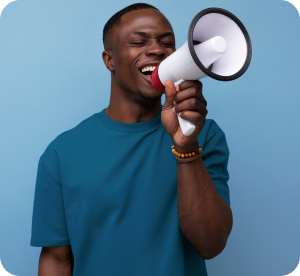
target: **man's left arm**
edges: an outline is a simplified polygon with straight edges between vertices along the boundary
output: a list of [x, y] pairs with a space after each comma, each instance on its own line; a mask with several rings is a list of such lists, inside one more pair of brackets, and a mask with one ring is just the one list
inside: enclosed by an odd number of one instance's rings
[[[209, 259], [213, 258], [222, 252], [225, 247], [227, 240], [232, 228], [233, 220], [231, 208], [228, 204], [218, 193], [218, 192], [201, 158], [185, 163], [177, 163], [177, 180], [178, 202], [177, 200], [179, 225], [183, 234], [192, 244], [199, 255], [205, 259]], [[196, 152], [197, 147], [189, 151], [175, 146], [176, 150], [181, 153], [194, 151]]]
[[[210, 259], [220, 254], [225, 247], [227, 240], [232, 228], [233, 222], [232, 212], [228, 203], [220, 196], [208, 171], [201, 157], [190, 162], [181, 163], [177, 163], [178, 218], [180, 227], [183, 234], [191, 243], [199, 255], [205, 259]], [[166, 81], [165, 86], [165, 92], [166, 100], [162, 110], [161, 118], [163, 126], [172, 138], [175, 150], [180, 153], [198, 152], [198, 142], [197, 138], [204, 126], [207, 113], [207, 103], [202, 94], [202, 83], [199, 81], [184, 81], [175, 88], [174, 84], [170, 81]], [[222, 157], [217, 148], [222, 140], [211, 146], [215, 154], [210, 153], [214, 163], [212, 167], [219, 167], [222, 165], [221, 171], [223, 171], [225, 165], [227, 173], [227, 163], [228, 157], [225, 152]], [[191, 135], [187, 136], [183, 135], [176, 115], [181, 112], [181, 117], [195, 124], [195, 130]], [[223, 158], [223, 164], [219, 164], [219, 158]], [[223, 143], [227, 143], [224, 135]], [[221, 182], [223, 186], [226, 176]]]

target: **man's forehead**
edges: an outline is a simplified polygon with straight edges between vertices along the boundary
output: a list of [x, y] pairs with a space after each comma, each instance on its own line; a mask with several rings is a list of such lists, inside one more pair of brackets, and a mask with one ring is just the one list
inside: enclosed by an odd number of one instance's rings
[[118, 27], [120, 33], [127, 36], [130, 34], [133, 34], [137, 32], [145, 32], [150, 31], [159, 27], [163, 29], [167, 32], [174, 33], [171, 25], [164, 15], [160, 12], [154, 9], [139, 9], [141, 10], [136, 10], [129, 12], [121, 17], [121, 20]]

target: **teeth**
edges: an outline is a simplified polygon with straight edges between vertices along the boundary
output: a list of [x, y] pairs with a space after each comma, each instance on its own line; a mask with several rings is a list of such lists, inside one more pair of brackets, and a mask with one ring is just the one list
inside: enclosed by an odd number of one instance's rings
[[142, 67], [141, 72], [152, 71], [153, 72], [156, 67], [157, 66], [147, 66], [143, 68]]

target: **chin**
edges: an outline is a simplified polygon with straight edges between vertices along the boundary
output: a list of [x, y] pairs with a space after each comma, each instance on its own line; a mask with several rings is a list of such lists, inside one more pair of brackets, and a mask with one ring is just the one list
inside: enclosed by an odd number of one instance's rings
[[144, 99], [149, 102], [155, 102], [159, 100], [161, 100], [162, 93], [161, 93], [155, 89], [153, 87], [153, 91], [151, 88], [150, 92], [148, 89], [147, 93], [145, 90], [138, 89], [138, 94]]

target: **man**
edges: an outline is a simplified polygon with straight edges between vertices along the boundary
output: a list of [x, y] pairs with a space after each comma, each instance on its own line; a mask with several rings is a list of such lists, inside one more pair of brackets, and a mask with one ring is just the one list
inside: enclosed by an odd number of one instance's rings
[[[59, 135], [49, 145], [39, 160], [34, 204], [31, 245], [42, 247], [39, 264], [39, 276], [70, 275], [80, 276], [95, 275], [149, 276], [166, 275], [179, 276], [207, 275], [204, 259], [212, 259], [224, 249], [232, 227], [232, 214], [230, 208], [227, 167], [229, 152], [224, 133], [213, 120], [204, 120], [207, 114], [206, 101], [202, 94], [202, 84], [198, 81], [184, 81], [177, 88], [170, 80], [165, 83], [165, 104], [161, 105], [161, 93], [155, 90], [150, 83], [150, 74], [154, 67], [175, 51], [175, 37], [170, 23], [160, 11], [148, 4], [134, 4], [116, 13], [106, 24], [103, 37], [104, 43], [103, 61], [111, 74], [111, 99], [108, 107], [86, 119], [75, 127]], [[196, 153], [200, 144], [203, 150], [202, 156], [189, 162], [175, 162], [171, 148], [172, 144], [178, 153]], [[193, 122], [197, 129], [189, 136], [183, 136], [178, 122], [177, 113], [183, 118]]]

